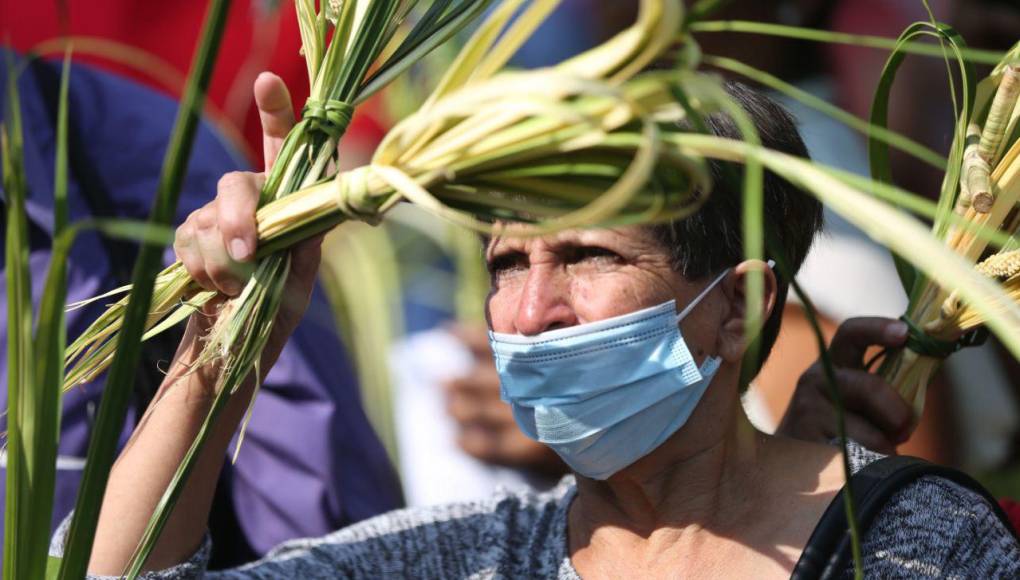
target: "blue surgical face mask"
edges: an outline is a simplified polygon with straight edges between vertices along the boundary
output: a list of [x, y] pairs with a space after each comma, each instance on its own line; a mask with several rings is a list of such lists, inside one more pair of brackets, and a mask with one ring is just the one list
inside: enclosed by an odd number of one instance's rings
[[720, 366], [719, 357], [708, 357], [698, 367], [680, 333], [679, 322], [725, 277], [726, 271], [705, 288], [681, 313], [677, 314], [675, 301], [621, 316], [530, 336], [490, 332], [490, 341], [501, 382], [501, 398], [511, 404], [516, 421], [527, 436], [551, 447], [575, 472], [593, 479], [605, 479], [651, 452], [685, 424]]

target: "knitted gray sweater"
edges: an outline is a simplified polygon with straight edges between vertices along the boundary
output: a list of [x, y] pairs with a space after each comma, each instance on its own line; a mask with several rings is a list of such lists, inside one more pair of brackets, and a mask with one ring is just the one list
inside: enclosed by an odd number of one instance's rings
[[[543, 493], [498, 493], [488, 501], [402, 510], [379, 516], [319, 538], [291, 541], [278, 547], [260, 561], [230, 571], [206, 573], [209, 541], [184, 564], [142, 576], [150, 580], [218, 579], [411, 578], [555, 578], [561, 580], [579, 580], [566, 551], [567, 510], [576, 491], [573, 478], [567, 477], [553, 490]], [[896, 493], [866, 532], [863, 547], [866, 578], [1020, 578], [1020, 547], [983, 498], [947, 480], [926, 476]], [[882, 456], [851, 444], [851, 468], [855, 471]], [[54, 537], [52, 552], [61, 552], [67, 520]]]

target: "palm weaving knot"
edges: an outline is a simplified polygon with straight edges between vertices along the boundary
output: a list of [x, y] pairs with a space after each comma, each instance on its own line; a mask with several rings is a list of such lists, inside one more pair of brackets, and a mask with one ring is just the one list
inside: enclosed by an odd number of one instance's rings
[[349, 219], [357, 220], [376, 225], [381, 219], [378, 200], [373, 198], [369, 184], [371, 176], [372, 166], [367, 165], [343, 172], [337, 176], [336, 205], [340, 212]]
[[904, 315], [899, 318], [908, 325], [909, 331], [905, 347], [922, 356], [940, 359], [944, 359], [963, 348], [980, 345], [987, 339], [987, 331], [981, 328], [966, 333], [959, 339], [950, 341], [939, 339], [930, 335], [916, 323]]
[[338, 140], [346, 130], [351, 121], [354, 111], [354, 107], [347, 103], [336, 100], [328, 100], [324, 102], [314, 99], [308, 99], [302, 113], [302, 117], [310, 121], [311, 127], [324, 133], [334, 140]]

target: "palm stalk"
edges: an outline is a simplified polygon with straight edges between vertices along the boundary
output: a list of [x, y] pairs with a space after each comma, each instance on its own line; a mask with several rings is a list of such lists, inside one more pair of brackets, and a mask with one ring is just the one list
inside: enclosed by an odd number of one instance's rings
[[[1020, 302], [1020, 279], [1016, 275], [1017, 256], [1015, 252], [1018, 229], [1016, 206], [1020, 198], [1020, 144], [1016, 131], [1020, 90], [1020, 44], [977, 87], [973, 112], [966, 108], [961, 116], [950, 167], [939, 203], [940, 209], [933, 232], [946, 248], [969, 264], [975, 271], [997, 284], [1015, 303]], [[964, 300], [954, 284], [941, 284], [924, 276], [915, 278], [908, 289], [911, 300], [904, 318], [912, 328], [908, 345], [883, 361], [880, 371], [914, 407], [918, 418], [923, 410], [926, 387], [946, 357], [974, 340], [989, 314], [972, 301]], [[1008, 239], [1004, 245], [996, 246], [984, 232], [997, 232]]]
[[[490, 0], [444, 0], [435, 2], [416, 25], [398, 37], [399, 25], [419, 0], [366, 0], [345, 2], [335, 11], [331, 2], [323, 2], [317, 11], [312, 0], [301, 0], [296, 3], [311, 91], [303, 117], [285, 139], [278, 159], [268, 175], [261, 194], [261, 205], [283, 197], [298, 189], [327, 177], [336, 159], [337, 144], [358, 105], [476, 16]], [[66, 361], [70, 368], [65, 384], [65, 390], [94, 378], [110, 364], [127, 300], [116, 302], [68, 348]], [[216, 295], [198, 288], [178, 261], [159, 274], [156, 282], [150, 315], [146, 323], [146, 339], [178, 323]], [[264, 252], [240, 300], [234, 306], [238, 314], [232, 319], [239, 323], [257, 309], [262, 292], [253, 286], [278, 279], [290, 263], [287, 252], [267, 256]], [[238, 324], [229, 329], [223, 328], [206, 350], [206, 358], [218, 358], [228, 350], [241, 367], [250, 369], [261, 348], [231, 349], [232, 342], [251, 329]], [[125, 287], [103, 296], [107, 297], [129, 290]], [[388, 59], [377, 63], [381, 54], [388, 54]]]

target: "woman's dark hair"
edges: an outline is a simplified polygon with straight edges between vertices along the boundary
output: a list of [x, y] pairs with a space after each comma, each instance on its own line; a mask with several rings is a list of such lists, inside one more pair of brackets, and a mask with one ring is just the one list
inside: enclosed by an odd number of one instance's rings
[[[712, 161], [709, 168], [715, 185], [705, 204], [692, 216], [666, 224], [649, 226], [657, 239], [669, 249], [673, 268], [688, 280], [696, 280], [717, 274], [743, 260], [741, 165]], [[775, 259], [780, 251], [783, 260], [794, 273], [799, 269], [823, 223], [822, 205], [817, 200], [770, 172], [766, 172], [764, 180], [764, 219], [769, 241], [778, 242], [779, 248], [767, 243], [766, 257]], [[781, 106], [763, 94], [741, 83], [726, 81], [725, 87], [728, 94], [740, 104], [754, 122], [764, 147], [805, 158], [809, 157], [792, 115]], [[757, 365], [747, 377], [753, 377], [761, 367], [775, 343], [781, 324], [782, 313], [788, 294], [789, 282], [777, 273], [778, 289], [776, 307], [763, 326]], [[735, 139], [743, 138], [730, 116], [719, 113], [705, 117], [707, 128], [717, 136]]]

